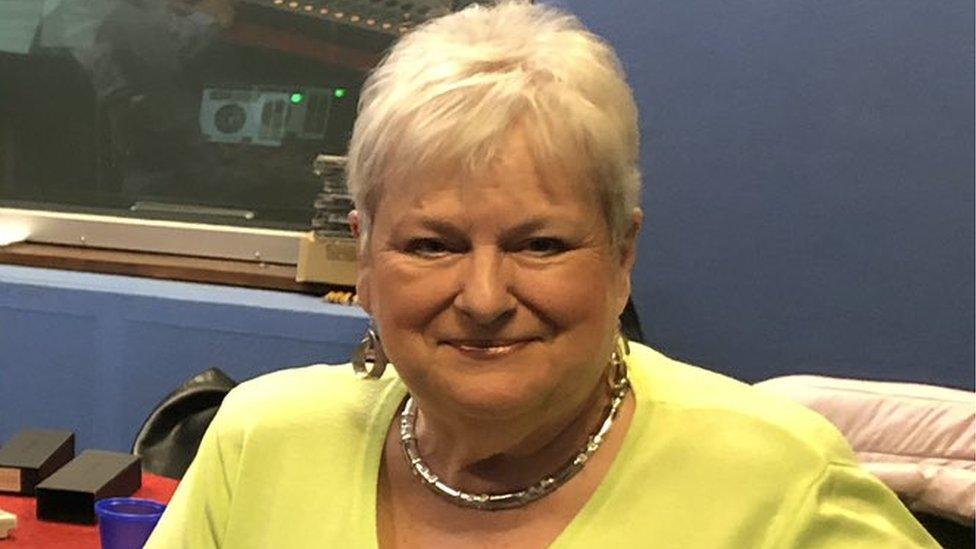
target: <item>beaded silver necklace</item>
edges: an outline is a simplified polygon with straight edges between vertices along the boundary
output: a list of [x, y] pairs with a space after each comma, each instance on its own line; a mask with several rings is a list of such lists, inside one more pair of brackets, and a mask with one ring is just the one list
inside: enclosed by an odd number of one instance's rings
[[557, 470], [529, 486], [512, 492], [494, 493], [471, 493], [450, 486], [442, 481], [424, 461], [419, 452], [415, 431], [417, 409], [413, 399], [408, 395], [399, 419], [399, 430], [402, 449], [409, 467], [428, 489], [456, 506], [487, 511], [496, 511], [523, 507], [552, 493], [578, 473], [602, 444], [616, 419], [630, 387], [625, 363], [615, 356], [611, 363], [610, 391], [611, 401], [601, 425], [589, 438], [585, 446]]

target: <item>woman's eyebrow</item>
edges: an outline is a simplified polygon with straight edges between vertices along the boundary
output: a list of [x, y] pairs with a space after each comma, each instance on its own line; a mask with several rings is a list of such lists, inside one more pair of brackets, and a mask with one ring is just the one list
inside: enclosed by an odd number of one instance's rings
[[507, 239], [517, 239], [526, 237], [545, 229], [551, 229], [561, 225], [558, 221], [548, 217], [538, 216], [527, 219], [508, 229], [503, 232], [503, 237]]
[[[394, 232], [400, 232], [407, 226], [423, 228], [442, 235], [458, 238], [464, 238], [466, 233], [464, 228], [454, 223], [442, 219], [424, 216], [418, 218], [404, 219], [394, 227]], [[562, 225], [559, 220], [546, 216], [534, 216], [503, 230], [501, 236], [506, 239], [514, 239], [523, 238], [544, 229], [550, 229]]]
[[405, 226], [418, 226], [436, 233], [448, 236], [456, 237], [460, 237], [464, 235], [464, 230], [455, 224], [441, 219], [429, 217], [422, 217], [418, 218], [408, 218], [404, 219], [394, 227], [394, 232], [398, 232], [404, 229]]

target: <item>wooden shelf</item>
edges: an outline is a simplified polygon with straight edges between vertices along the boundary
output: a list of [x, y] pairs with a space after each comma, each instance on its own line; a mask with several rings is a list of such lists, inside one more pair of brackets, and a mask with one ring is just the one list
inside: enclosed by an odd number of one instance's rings
[[348, 290], [349, 287], [296, 281], [296, 266], [151, 253], [31, 243], [17, 243], [0, 248], [0, 263], [17, 265], [143, 277], [277, 290], [316, 295], [323, 295], [334, 289]]

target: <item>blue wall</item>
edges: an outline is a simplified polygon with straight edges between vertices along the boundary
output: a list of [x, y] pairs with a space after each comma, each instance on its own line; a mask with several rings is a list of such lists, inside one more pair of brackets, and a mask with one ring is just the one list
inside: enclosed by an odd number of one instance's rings
[[972, 0], [925, 2], [898, 0], [747, 1], [563, 0], [554, 3], [570, 10], [617, 48], [629, 74], [642, 113], [646, 224], [636, 271], [635, 300], [651, 343], [670, 355], [750, 380], [803, 370], [855, 377], [911, 380], [974, 387], [974, 5]]
[[325, 304], [319, 298], [285, 293], [0, 265], [0, 443], [25, 426], [74, 429], [77, 447], [129, 451], [136, 432], [157, 401], [191, 376], [215, 365], [239, 381], [283, 367], [316, 363], [344, 363], [365, 328], [367, 319], [361, 309]]

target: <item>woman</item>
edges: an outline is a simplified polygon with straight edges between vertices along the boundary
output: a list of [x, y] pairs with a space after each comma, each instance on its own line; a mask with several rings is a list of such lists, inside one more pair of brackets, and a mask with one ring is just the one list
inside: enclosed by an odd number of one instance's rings
[[359, 210], [349, 216], [361, 244], [359, 300], [375, 324], [354, 364], [366, 380], [346, 370], [321, 366], [283, 371], [246, 383], [229, 395], [151, 541], [149, 547], [779, 547], [810, 546], [918, 547], [936, 545], [888, 490], [858, 467], [840, 435], [817, 415], [723, 377], [681, 364], [619, 337], [617, 319], [629, 296], [636, 237], [640, 227], [637, 112], [614, 52], [567, 14], [522, 3], [506, 3], [493, 8], [472, 8], [425, 25], [402, 39], [366, 82], [349, 154], [349, 180]]

